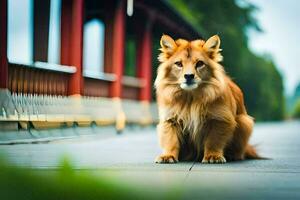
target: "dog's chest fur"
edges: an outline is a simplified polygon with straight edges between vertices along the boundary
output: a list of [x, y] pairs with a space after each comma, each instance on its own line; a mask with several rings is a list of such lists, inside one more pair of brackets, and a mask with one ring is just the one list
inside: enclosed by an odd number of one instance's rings
[[175, 122], [182, 130], [181, 131], [182, 134], [189, 134], [193, 137], [196, 137], [196, 134], [200, 134], [201, 130], [203, 127], [206, 121], [207, 113], [207, 106], [197, 101], [193, 101], [189, 100], [191, 101], [178, 101], [172, 104], [172, 106], [168, 106], [166, 107], [160, 108], [160, 117], [165, 120], [171, 120]]
[[190, 102], [182, 105], [182, 102], [178, 102], [169, 107], [164, 107], [159, 109], [160, 113], [160, 117], [164, 119], [163, 121], [169, 121], [169, 120], [173, 122], [177, 129], [177, 134], [181, 147], [180, 155], [179, 156], [181, 160], [193, 160], [198, 157], [202, 155], [201, 153], [203, 150], [203, 139], [205, 136], [205, 125], [207, 117], [207, 107], [200, 103], [196, 102]]

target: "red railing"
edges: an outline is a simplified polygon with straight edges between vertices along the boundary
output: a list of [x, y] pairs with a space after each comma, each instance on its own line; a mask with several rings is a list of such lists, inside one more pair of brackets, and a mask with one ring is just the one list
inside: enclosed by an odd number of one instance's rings
[[74, 73], [74, 68], [70, 67], [70, 70], [62, 70], [67, 68], [65, 67], [60, 70], [56, 68], [43, 68], [36, 65], [27, 65], [15, 64], [9, 63], [8, 84], [8, 88], [12, 93], [35, 94], [60, 95], [66, 96], [68, 93], [68, 83], [70, 76], [70, 74]]

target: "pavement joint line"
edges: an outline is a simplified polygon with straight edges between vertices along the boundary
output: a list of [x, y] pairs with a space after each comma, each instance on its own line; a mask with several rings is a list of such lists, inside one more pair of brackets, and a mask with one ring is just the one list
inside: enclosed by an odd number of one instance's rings
[[185, 182], [187, 181], [192, 169], [197, 161], [196, 159], [192, 164], [190, 168], [189, 168], [185, 177], [183, 183], [187, 183]]
[[190, 172], [196, 163], [198, 161], [196, 160], [195, 160], [192, 165], [189, 169]]
[[187, 181], [191, 171], [188, 171], [184, 178], [183, 182], [183, 186]]

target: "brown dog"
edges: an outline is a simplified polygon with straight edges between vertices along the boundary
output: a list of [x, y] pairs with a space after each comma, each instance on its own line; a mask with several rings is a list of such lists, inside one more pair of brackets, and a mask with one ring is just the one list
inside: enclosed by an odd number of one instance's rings
[[181, 160], [202, 160], [202, 163], [224, 163], [228, 160], [242, 160], [247, 157], [250, 158], [258, 158], [254, 148], [247, 144], [252, 131], [253, 125], [253, 119], [248, 115], [244, 105], [243, 94], [239, 88], [225, 73], [223, 68], [219, 63], [222, 59], [220, 45], [220, 38], [216, 35], [210, 38], [206, 41], [200, 40], [188, 41], [181, 39], [175, 41], [169, 36], [163, 35], [160, 42], [161, 48], [161, 53], [158, 58], [161, 63], [158, 69], [158, 74], [155, 82], [160, 121], [158, 125], [158, 132], [160, 144], [163, 150], [162, 154], [156, 158], [156, 163], [172, 163]]

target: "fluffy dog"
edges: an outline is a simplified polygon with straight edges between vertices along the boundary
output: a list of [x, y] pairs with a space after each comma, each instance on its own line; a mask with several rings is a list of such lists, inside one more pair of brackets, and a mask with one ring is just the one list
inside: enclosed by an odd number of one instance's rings
[[198, 160], [204, 163], [224, 163], [228, 160], [242, 160], [246, 158], [258, 158], [254, 148], [247, 143], [253, 128], [253, 118], [248, 115], [244, 105], [243, 94], [239, 87], [227, 76], [223, 68], [219, 63], [222, 59], [220, 44], [220, 40], [217, 35], [213, 36], [206, 41], [202, 40], [187, 41], [183, 39], [173, 40], [169, 35], [163, 35], [160, 41], [161, 48], [161, 52], [158, 58], [161, 64], [158, 69], [158, 73], [155, 82], [160, 121], [157, 128], [160, 144], [163, 150], [162, 154], [156, 158], [156, 163], [173, 163], [179, 161], [185, 161]]

